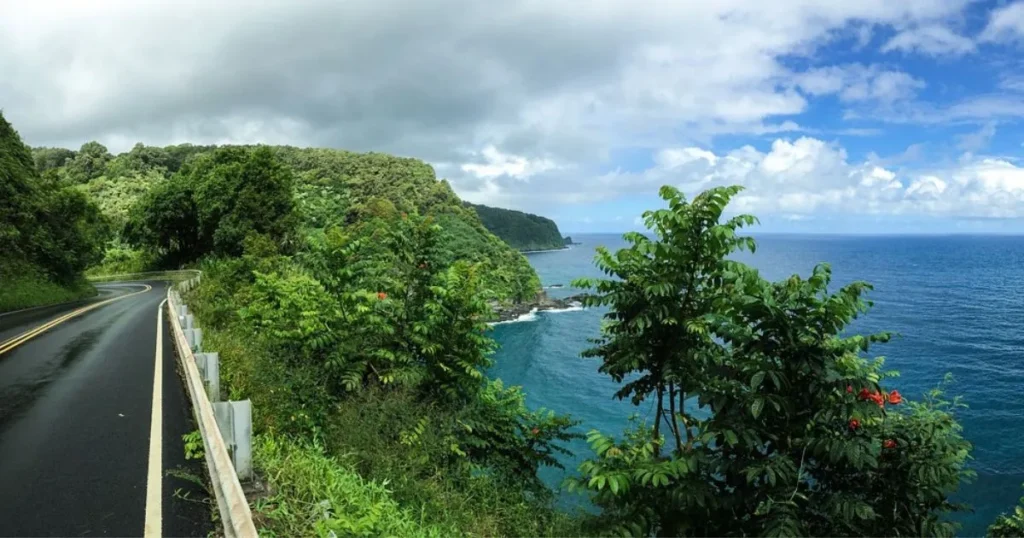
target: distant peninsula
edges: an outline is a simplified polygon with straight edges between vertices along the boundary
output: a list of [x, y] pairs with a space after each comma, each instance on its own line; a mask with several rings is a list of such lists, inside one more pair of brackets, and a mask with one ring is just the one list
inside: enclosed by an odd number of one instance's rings
[[552, 250], [561, 249], [572, 243], [571, 238], [563, 237], [555, 222], [548, 218], [519, 211], [467, 203], [465, 205], [474, 209], [487, 230], [500, 238], [513, 248], [522, 251]]

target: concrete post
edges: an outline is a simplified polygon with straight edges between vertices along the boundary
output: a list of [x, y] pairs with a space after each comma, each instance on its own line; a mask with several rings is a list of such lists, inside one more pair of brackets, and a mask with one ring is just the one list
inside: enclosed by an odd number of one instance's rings
[[217, 424], [223, 438], [229, 449], [233, 465], [240, 480], [249, 480], [252, 475], [252, 438], [251, 403], [248, 399], [241, 401], [217, 402], [212, 404]]
[[184, 320], [183, 329], [186, 330], [195, 328], [194, 320], [194, 316], [190, 314], [186, 314]]

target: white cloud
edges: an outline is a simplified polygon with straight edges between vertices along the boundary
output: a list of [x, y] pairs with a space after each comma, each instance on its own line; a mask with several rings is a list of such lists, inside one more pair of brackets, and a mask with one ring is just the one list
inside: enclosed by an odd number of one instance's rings
[[[859, 0], [851, 2], [803, 0], [634, 3], [628, 0], [561, 1], [511, 0], [500, 7], [471, 0], [245, 1], [101, 1], [85, 4], [39, 0], [6, 11], [0, 22], [0, 104], [30, 145], [77, 145], [94, 138], [122, 151], [136, 142], [270, 142], [392, 152], [428, 160], [466, 199], [539, 211], [541, 204], [581, 203], [652, 192], [662, 183], [681, 182], [691, 187], [738, 182], [751, 186], [742, 203], [795, 216], [824, 208], [861, 211], [941, 210], [915, 200], [933, 192], [950, 207], [978, 209], [972, 197], [997, 187], [978, 178], [959, 184], [948, 170], [927, 171], [946, 187], [877, 162], [851, 163], [845, 149], [823, 140], [835, 134], [878, 136], [877, 121], [976, 122], [1022, 116], [1024, 94], [979, 94], [947, 107], [918, 101], [927, 83], [893, 65], [832, 64], [818, 53], [844, 37], [862, 47], [895, 31], [882, 50], [933, 54], [969, 52], [967, 39], [941, 25], [961, 17], [970, 0]], [[822, 96], [834, 96], [856, 116], [877, 122], [869, 125], [814, 125], [818, 117], [802, 115]], [[750, 146], [711, 152], [720, 135], [767, 135], [796, 132], [817, 136], [776, 140], [764, 153]], [[983, 35], [1002, 40], [1019, 35], [1022, 6], [1019, 2], [996, 11]], [[659, 149], [652, 170], [634, 174], [616, 169], [618, 154]], [[959, 171], [981, 177], [980, 161], [970, 160]], [[989, 163], [984, 174], [1010, 174]]]
[[882, 46], [881, 52], [901, 51], [906, 53], [917, 52], [934, 55], [949, 54], [957, 55], [970, 53], [975, 50], [975, 45], [972, 40], [956, 33], [944, 26], [937, 24], [931, 24], [901, 31]]
[[996, 122], [988, 122], [976, 132], [963, 135], [959, 137], [958, 147], [964, 151], [975, 152], [982, 149], [987, 146], [996, 133]]
[[805, 137], [795, 140], [776, 140], [769, 151], [763, 152], [749, 146], [719, 154], [692, 147], [665, 149], [660, 154], [699, 156], [691, 159], [656, 159], [655, 166], [639, 174], [612, 174], [601, 179], [602, 188], [653, 188], [661, 184], [674, 184], [690, 195], [714, 186], [738, 184], [747, 188], [735, 201], [733, 210], [766, 216], [773, 215], [790, 220], [824, 214], [924, 215], [954, 217], [1015, 218], [1024, 216], [1024, 168], [1003, 158], [973, 156], [967, 152], [957, 164], [937, 169], [899, 170], [868, 162], [850, 162], [844, 149], [814, 138]]
[[870, 101], [877, 101], [888, 104], [898, 101], [912, 98], [918, 90], [926, 86], [925, 82], [900, 71], [888, 70], [876, 65], [847, 64], [840, 66], [831, 66], [813, 69], [794, 75], [794, 81], [801, 90], [810, 95], [838, 94], [840, 100], [852, 103]]
[[489, 145], [483, 149], [480, 155], [485, 163], [466, 163], [461, 166], [462, 170], [479, 178], [490, 179], [502, 176], [507, 176], [517, 179], [524, 180], [540, 173], [558, 168], [555, 163], [547, 159], [531, 159], [521, 156], [501, 153], [494, 145]]
[[1020, 40], [1024, 35], [1024, 2], [1016, 2], [993, 11], [987, 25], [979, 37], [984, 41], [1007, 41]]

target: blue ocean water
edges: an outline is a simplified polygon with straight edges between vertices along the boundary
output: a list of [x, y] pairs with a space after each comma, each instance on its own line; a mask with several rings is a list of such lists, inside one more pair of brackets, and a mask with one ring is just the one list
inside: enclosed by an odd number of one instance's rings
[[[974, 445], [972, 465], [979, 477], [962, 488], [958, 498], [971, 504], [975, 512], [956, 517], [963, 522], [962, 536], [981, 535], [998, 513], [1010, 510], [1024, 491], [1024, 346], [1024, 243], [1024, 237], [992, 236], [934, 236], [898, 237], [757, 235], [758, 253], [737, 258], [758, 268], [766, 278], [776, 280], [796, 273], [806, 276], [817, 262], [831, 263], [834, 287], [856, 280], [866, 280], [876, 287], [868, 297], [875, 306], [852, 326], [858, 332], [892, 331], [901, 335], [877, 350], [887, 358], [886, 367], [902, 374], [888, 383], [914, 399], [941, 382], [947, 372], [956, 378], [949, 393], [962, 395], [969, 408], [959, 414], [965, 435]], [[571, 414], [581, 422], [581, 433], [595, 428], [610, 433], [620, 433], [633, 412], [644, 416], [649, 411], [612, 398], [617, 384], [597, 372], [598, 362], [578, 355], [599, 332], [601, 311], [586, 310], [537, 314], [533, 320], [497, 325], [493, 334], [500, 346], [491, 375], [525, 388], [529, 405]], [[552, 296], [562, 297], [579, 292], [568, 287], [572, 279], [582, 276], [603, 276], [591, 263], [596, 245], [616, 249], [626, 245], [618, 235], [571, 235], [582, 244], [568, 250], [528, 254], [544, 285], [563, 284], [565, 288], [547, 290]], [[543, 476], [554, 487], [590, 452], [584, 441], [570, 445], [575, 456], [562, 458], [567, 471], [545, 470]], [[568, 504], [582, 501], [562, 498]]]

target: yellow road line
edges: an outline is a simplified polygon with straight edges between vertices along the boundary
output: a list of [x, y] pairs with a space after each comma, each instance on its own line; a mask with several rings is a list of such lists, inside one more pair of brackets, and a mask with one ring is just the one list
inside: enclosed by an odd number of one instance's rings
[[80, 308], [26, 332], [9, 339], [0, 344], [0, 355], [13, 349], [33, 338], [66, 321], [106, 304], [150, 291], [152, 287], [148, 285], [144, 285], [146, 289], [125, 295], [109, 299]]
[[151, 420], [146, 499], [144, 526], [144, 538], [159, 538], [162, 534], [162, 421], [163, 347], [162, 340], [163, 320], [162, 315], [166, 298], [158, 307], [155, 360], [151, 414]]

